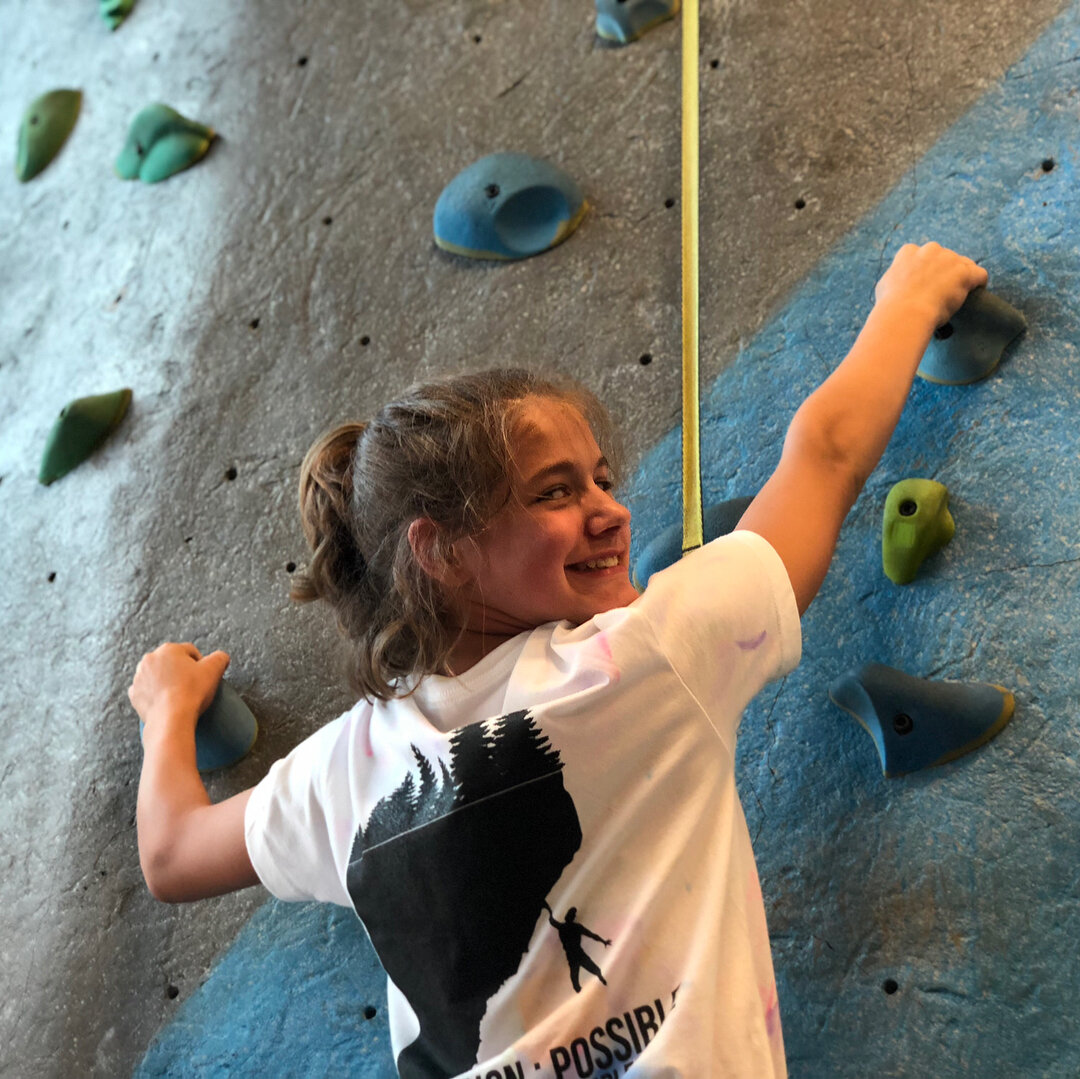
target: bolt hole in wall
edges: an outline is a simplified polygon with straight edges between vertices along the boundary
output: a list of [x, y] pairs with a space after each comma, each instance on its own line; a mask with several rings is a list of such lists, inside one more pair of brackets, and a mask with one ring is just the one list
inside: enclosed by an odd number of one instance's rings
[[176, 986], [171, 984], [167, 986], [166, 993], [167, 997], [171, 1000], [176, 999], [179, 995], [179, 988]]
[[1053, 170], [1055, 166], [1055, 161], [1051, 158], [1046, 158], [1041, 162], [1041, 167], [1044, 172], [1049, 172]]
[[249, 323], [249, 327], [253, 330], [257, 329], [259, 327], [260, 321], [258, 317], [252, 319]]
[[57, 576], [55, 571], [49, 573], [47, 579], [49, 583], [53, 583]]
[[308, 61], [308, 57], [305, 55], [299, 57], [297, 61], [297, 66], [303, 67], [307, 65]]
[[639, 363], [643, 366], [647, 366], [651, 363], [653, 358], [651, 354], [647, 353], [643, 353], [639, 359]]
[[795, 209], [800, 210], [804, 209], [806, 206], [806, 200], [800, 197], [795, 201], [794, 205]]
[[322, 219], [322, 223], [326, 226], [331, 226], [333, 219], [331, 216], [327, 216]]
[[374, 1019], [377, 1013], [377, 1009], [373, 1006], [369, 1005], [364, 1008], [364, 1018], [368, 1020]]
[[888, 995], [893, 995], [898, 991], [899, 985], [894, 979], [890, 978], [884, 981], [882, 987], [884, 992]]
[[674, 207], [675, 203], [675, 198], [666, 198], [664, 204], [665, 208], [669, 209]]
[[226, 470], [225, 475], [225, 480], [232, 481], [236, 479], [238, 474], [236, 467], [231, 467]]
[[292, 574], [296, 568], [296, 564], [291, 561], [286, 564], [285, 568], [287, 573]]

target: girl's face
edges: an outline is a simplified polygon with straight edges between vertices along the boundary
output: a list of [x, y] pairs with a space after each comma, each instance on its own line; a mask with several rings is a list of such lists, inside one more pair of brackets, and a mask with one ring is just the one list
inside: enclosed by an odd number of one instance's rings
[[522, 403], [514, 426], [511, 498], [482, 533], [454, 546], [465, 581], [461, 593], [466, 630], [499, 636], [515, 634], [552, 621], [567, 620], [578, 625], [598, 613], [631, 603], [638, 597], [629, 577], [630, 512], [613, 498], [611, 471], [584, 417], [574, 406], [558, 400], [531, 398]]

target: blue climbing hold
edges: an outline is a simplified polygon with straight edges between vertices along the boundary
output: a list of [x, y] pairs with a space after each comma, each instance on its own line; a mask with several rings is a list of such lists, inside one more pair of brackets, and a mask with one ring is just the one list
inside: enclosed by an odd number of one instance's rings
[[948, 323], [936, 330], [917, 372], [920, 377], [935, 383], [957, 385], [974, 382], [986, 377], [997, 367], [1007, 346], [1028, 327], [1023, 314], [999, 297], [980, 287], [971, 292], [965, 302]]
[[658, 24], [673, 17], [680, 10], [680, 0], [596, 0], [596, 31], [601, 38], [627, 44], [638, 38]]
[[[677, 562], [682, 555], [682, 523], [680, 522], [665, 529], [650, 541], [635, 563], [633, 574], [634, 585], [639, 591], [644, 589], [653, 574]], [[703, 512], [703, 541], [708, 542], [733, 531], [752, 501], [752, 497], [741, 497], [706, 507]]]
[[[210, 705], [199, 717], [195, 733], [197, 768], [201, 773], [230, 766], [236, 763], [250, 751], [257, 737], [258, 727], [255, 717], [237, 692], [227, 682], [222, 681]], [[140, 723], [140, 737], [145, 725]]]
[[842, 676], [829, 687], [829, 698], [856, 719], [869, 733], [877, 749], [885, 776], [890, 778], [951, 761], [977, 748], [997, 735], [1012, 718], [1015, 706], [1013, 693], [995, 684], [923, 680], [874, 662]]
[[434, 240], [441, 249], [472, 258], [505, 260], [525, 258], [542, 252], [565, 240], [583, 219], [587, 206], [580, 188], [564, 171], [545, 161], [521, 153], [497, 153], [485, 156], [458, 174], [441, 193], [434, 209]]

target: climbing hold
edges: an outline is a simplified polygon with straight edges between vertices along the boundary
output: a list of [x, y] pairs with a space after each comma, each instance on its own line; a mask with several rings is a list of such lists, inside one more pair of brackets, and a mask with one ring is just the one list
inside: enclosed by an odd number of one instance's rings
[[139, 112], [130, 126], [126, 142], [115, 164], [115, 170], [122, 179], [140, 179], [149, 184], [161, 181], [194, 164], [205, 155], [215, 135], [212, 128], [187, 119], [170, 107], [162, 104], [152, 104]]
[[578, 225], [588, 209], [580, 188], [564, 171], [547, 162], [521, 153], [495, 153], [480, 159], [459, 173], [440, 194], [434, 210], [434, 240], [441, 249], [473, 258], [496, 259], [518, 259], [538, 254], [564, 241]]
[[132, 391], [126, 388], [115, 392], [76, 399], [62, 409], [48, 437], [40, 466], [38, 479], [41, 484], [48, 485], [65, 475], [89, 457], [120, 423], [132, 398]]
[[1012, 718], [1016, 704], [1012, 693], [997, 684], [928, 680], [916, 678], [882, 664], [870, 663], [837, 679], [829, 688], [829, 698], [859, 722], [874, 740], [885, 777], [894, 777], [954, 760], [995, 737]]
[[[651, 576], [678, 561], [682, 554], [682, 526], [680, 522], [665, 529], [650, 541], [635, 563], [633, 577], [635, 587], [640, 591], [646, 587]], [[752, 501], [751, 497], [741, 497], [706, 507], [703, 513], [703, 536], [705, 543], [733, 531]]]
[[18, 180], [25, 182], [39, 174], [54, 158], [74, 127], [81, 108], [82, 95], [80, 90], [61, 89], [48, 92], [35, 99], [26, 110], [19, 129], [15, 170]]
[[596, 31], [601, 38], [625, 44], [637, 39], [658, 24], [674, 16], [680, 10], [680, 0], [596, 0]]
[[114, 30], [123, 22], [134, 6], [135, 0], [99, 0], [99, 7], [100, 13], [110, 28]]
[[[223, 679], [211, 703], [198, 719], [195, 732], [197, 770], [204, 772], [230, 766], [246, 756], [254, 744], [258, 731], [258, 724], [253, 714], [236, 691]], [[140, 738], [146, 726], [140, 721]]]
[[972, 290], [964, 303], [948, 323], [937, 329], [917, 371], [918, 375], [931, 382], [950, 385], [967, 384], [987, 377], [997, 366], [1006, 347], [1028, 327], [1023, 314], [999, 297], [982, 288]]
[[896, 584], [908, 584], [914, 579], [922, 562], [943, 547], [954, 537], [955, 523], [948, 509], [948, 490], [943, 484], [929, 479], [908, 478], [895, 484], [887, 496], [884, 512], [882, 535], [882, 559], [884, 572]]

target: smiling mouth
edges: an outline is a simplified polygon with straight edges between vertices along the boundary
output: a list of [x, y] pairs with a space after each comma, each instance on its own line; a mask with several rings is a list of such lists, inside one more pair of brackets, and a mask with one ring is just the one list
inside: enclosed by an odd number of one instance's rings
[[568, 569], [576, 571], [592, 571], [613, 568], [619, 566], [619, 556], [612, 555], [606, 557], [593, 559], [573, 564], [568, 565]]

